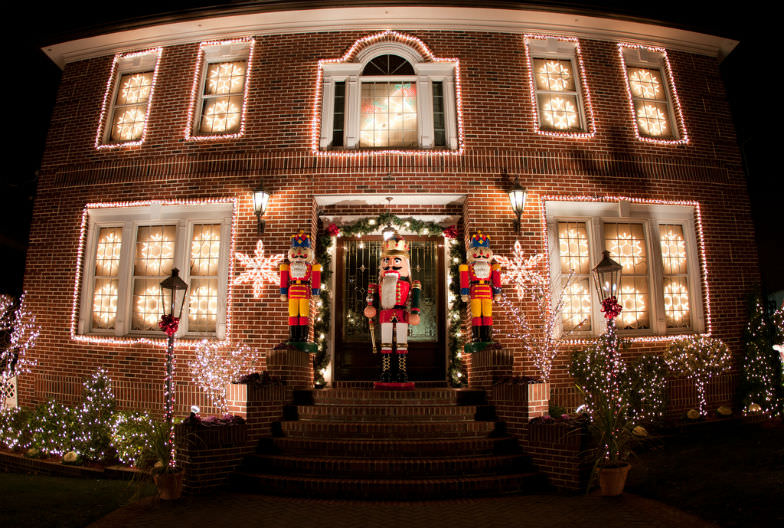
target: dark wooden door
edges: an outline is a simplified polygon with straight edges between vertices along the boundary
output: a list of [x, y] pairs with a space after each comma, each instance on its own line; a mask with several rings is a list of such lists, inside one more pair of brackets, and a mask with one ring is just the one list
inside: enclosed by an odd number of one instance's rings
[[[363, 314], [366, 303], [367, 287], [370, 282], [378, 282], [381, 238], [365, 236], [360, 239], [350, 238], [338, 239], [336, 258], [335, 347], [335, 376], [337, 380], [376, 380], [380, 373], [380, 354], [373, 354], [368, 323]], [[446, 376], [446, 335], [444, 246], [442, 237], [406, 237], [411, 244], [411, 261], [412, 279], [422, 282], [421, 321], [418, 326], [409, 326], [409, 352], [407, 361], [409, 378], [413, 380], [444, 380]], [[380, 327], [376, 320], [376, 344], [380, 349]]]

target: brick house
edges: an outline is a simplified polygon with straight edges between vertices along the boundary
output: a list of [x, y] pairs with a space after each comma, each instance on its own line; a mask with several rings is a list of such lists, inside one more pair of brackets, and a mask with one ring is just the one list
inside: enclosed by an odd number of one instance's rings
[[[539, 253], [556, 289], [565, 270], [576, 269], [563, 326], [587, 320], [575, 334], [574, 347], [602, 331], [602, 319], [588, 275], [606, 247], [625, 264], [621, 333], [632, 340], [632, 354], [664, 350], [673, 336], [706, 331], [724, 340], [740, 359], [744, 297], [759, 280], [746, 184], [718, 64], [736, 43], [727, 39], [646, 23], [537, 11], [467, 8], [373, 7], [246, 13], [121, 30], [48, 46], [44, 50], [64, 70], [41, 168], [24, 285], [30, 305], [42, 326], [35, 372], [19, 380], [19, 402], [26, 406], [54, 396], [66, 401], [78, 398], [81, 381], [99, 365], [109, 369], [121, 407], [159, 409], [165, 342], [158, 328], [157, 285], [175, 265], [191, 285], [177, 344], [178, 414], [196, 403], [211, 409], [186, 372], [195, 344], [204, 339], [243, 343], [266, 353], [260, 368], [288, 379], [290, 387], [311, 387], [314, 374], [310, 361], [271, 352], [287, 335], [287, 312], [276, 285], [239, 282], [246, 269], [238, 255], [252, 255], [261, 239], [265, 258], [287, 252], [290, 236], [303, 228], [316, 240], [328, 225], [344, 226], [385, 212], [457, 228], [461, 242], [478, 229], [490, 235], [495, 254], [511, 257], [516, 240], [527, 256]], [[363, 330], [352, 322], [379, 242], [372, 232], [363, 238], [336, 240], [331, 248], [329, 334], [313, 336], [330, 357], [323, 377], [330, 383], [372, 379], [377, 370]], [[411, 354], [411, 376], [418, 381], [446, 381], [451, 366], [447, 347], [449, 240], [420, 231], [408, 233], [416, 245], [430, 312]], [[534, 375], [532, 364], [510, 336], [512, 317], [495, 308], [496, 338], [505, 352], [503, 363], [465, 363], [469, 385], [487, 388], [497, 375]], [[566, 369], [569, 353], [562, 353], [553, 371], [551, 399], [568, 406], [576, 401]], [[518, 230], [508, 195], [516, 179], [528, 191]], [[253, 191], [261, 186], [270, 195], [260, 235], [253, 207]], [[733, 399], [735, 372], [716, 383], [714, 403]], [[672, 406], [689, 406], [689, 394], [675, 387]]]

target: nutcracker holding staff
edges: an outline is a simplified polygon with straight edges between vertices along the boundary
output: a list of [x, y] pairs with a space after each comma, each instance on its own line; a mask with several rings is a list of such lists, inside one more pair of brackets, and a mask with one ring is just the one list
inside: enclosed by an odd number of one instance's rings
[[410, 281], [410, 272], [409, 244], [397, 232], [392, 237], [382, 243], [382, 249], [379, 280], [378, 284], [369, 284], [367, 302], [364, 314], [372, 325], [377, 312], [374, 302], [377, 294], [380, 307], [382, 370], [381, 381], [387, 383], [392, 381], [391, 364], [391, 356], [394, 350], [398, 360], [397, 382], [407, 382], [406, 360], [408, 349], [408, 325], [419, 325], [421, 286], [419, 281]]
[[489, 246], [489, 237], [479, 231], [471, 236], [467, 253], [467, 264], [460, 264], [459, 269], [460, 290], [462, 302], [470, 303], [470, 308], [472, 319], [472, 341], [477, 342], [490, 342], [492, 338], [492, 301], [501, 291], [500, 268], [499, 264], [491, 264], [493, 253]]
[[288, 301], [290, 342], [307, 342], [309, 327], [309, 316], [311, 296], [318, 296], [320, 292], [321, 270], [321, 265], [313, 263], [313, 251], [310, 236], [300, 229], [298, 234], [291, 236], [291, 247], [288, 253], [288, 263], [280, 264], [280, 286], [281, 300]]

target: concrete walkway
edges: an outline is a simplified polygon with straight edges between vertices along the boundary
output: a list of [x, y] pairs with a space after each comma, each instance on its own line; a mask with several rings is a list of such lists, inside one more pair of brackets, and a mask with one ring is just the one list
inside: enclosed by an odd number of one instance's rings
[[95, 528], [138, 527], [142, 528], [204, 526], [263, 526], [287, 528], [350, 527], [429, 528], [444, 527], [453, 528], [584, 527], [610, 528], [617, 527], [715, 527], [715, 525], [659, 502], [629, 494], [613, 498], [593, 496], [525, 495], [504, 497], [420, 502], [375, 502], [302, 499], [233, 493], [217, 493], [201, 497], [188, 497], [176, 502], [161, 501], [156, 498], [148, 498], [115, 511], [91, 525]]

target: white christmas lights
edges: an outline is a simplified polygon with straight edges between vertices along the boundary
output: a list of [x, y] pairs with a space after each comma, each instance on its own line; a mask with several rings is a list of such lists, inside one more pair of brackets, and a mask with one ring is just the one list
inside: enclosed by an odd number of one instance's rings
[[[96, 133], [95, 148], [100, 150], [113, 148], [138, 146], [142, 145], [145, 139], [149, 121], [149, 116], [159, 69], [160, 60], [163, 48], [159, 47], [132, 53], [119, 53], [115, 55], [107, 82], [99, 120], [99, 125]], [[134, 116], [131, 129], [125, 136], [130, 137], [135, 137], [134, 128], [139, 126], [139, 122], [143, 121], [139, 138], [134, 141], [111, 142], [103, 143], [102, 139], [105, 134], [106, 127], [111, 126], [107, 121], [109, 107], [118, 66], [119, 61], [132, 59], [149, 54], [157, 54], [152, 81], [146, 99], [146, 108], [142, 121], [138, 116]], [[131, 90], [135, 87], [130, 85], [121, 87], [123, 95], [138, 99], [142, 95], [146, 94], [146, 90]]]
[[219, 408], [223, 414], [229, 411], [226, 397], [226, 388], [231, 382], [236, 381], [244, 374], [250, 374], [257, 367], [263, 356], [259, 351], [242, 344], [233, 345], [227, 342], [221, 343], [211, 343], [205, 340], [199, 343], [196, 347], [193, 360], [189, 362], [192, 382], [201, 388], [207, 395], [215, 406]]
[[251, 283], [253, 288], [253, 294], [256, 299], [262, 298], [264, 283], [280, 285], [280, 278], [277, 270], [280, 263], [286, 256], [282, 253], [268, 256], [264, 256], [264, 246], [262, 240], [258, 240], [253, 257], [240, 252], [236, 252], [236, 257], [240, 264], [246, 270], [234, 279], [233, 284], [238, 285], [247, 283]]
[[11, 396], [13, 389], [13, 377], [29, 373], [38, 362], [29, 356], [30, 349], [34, 348], [40, 331], [40, 326], [36, 324], [35, 316], [30, 312], [26, 304], [24, 293], [18, 301], [7, 295], [0, 295], [0, 349], [0, 411], [4, 409], [6, 404], [6, 398]]
[[525, 295], [526, 288], [533, 287], [540, 287], [547, 284], [547, 280], [543, 276], [537, 269], [544, 256], [543, 254], [536, 254], [530, 257], [526, 258], [522, 249], [521, 243], [518, 239], [514, 244], [513, 255], [509, 258], [499, 255], [495, 255], [495, 259], [501, 266], [501, 283], [507, 285], [513, 285], [515, 289], [518, 299], [522, 300]]

